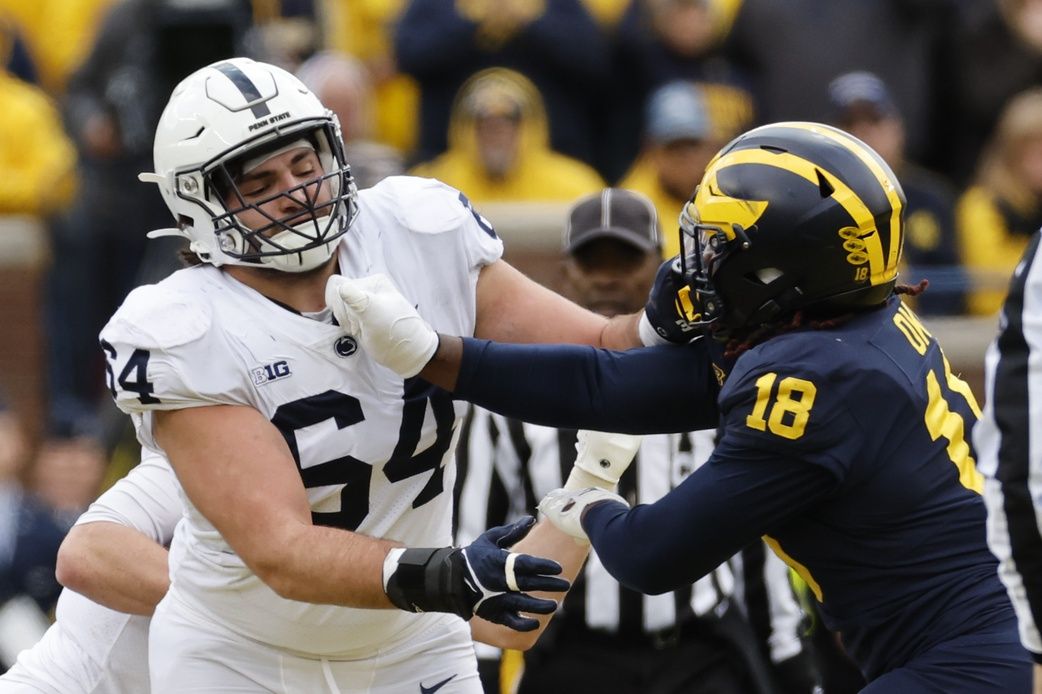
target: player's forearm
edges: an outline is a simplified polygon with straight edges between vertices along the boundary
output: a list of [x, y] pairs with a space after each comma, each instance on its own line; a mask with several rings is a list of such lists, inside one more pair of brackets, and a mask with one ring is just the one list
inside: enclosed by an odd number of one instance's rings
[[300, 601], [358, 607], [390, 607], [382, 587], [382, 561], [393, 543], [339, 529], [313, 525], [311, 509], [299, 471], [280, 431], [257, 409], [242, 406], [212, 406], [157, 412], [155, 422], [156, 440], [166, 452], [189, 499], [250, 569], [280, 596]]
[[259, 551], [239, 552], [253, 571], [281, 597], [304, 602], [376, 609], [393, 607], [384, 591], [382, 576], [383, 561], [388, 551], [400, 544], [334, 528], [300, 524], [276, 538], [271, 538], [270, 546]]
[[610, 349], [625, 349], [641, 345], [637, 328], [640, 313], [608, 319], [575, 303], [528, 278], [505, 262], [499, 261], [482, 269], [477, 286], [477, 316], [474, 337], [509, 343], [560, 343], [583, 344]]
[[[574, 583], [589, 553], [589, 544], [580, 543], [559, 530], [551, 523], [545, 520], [540, 520], [527, 536], [510, 549], [515, 552], [522, 552], [556, 560], [561, 565], [563, 570], [560, 576]], [[552, 615], [533, 615], [540, 623], [538, 630], [530, 632], [520, 632], [489, 622], [478, 617], [473, 618], [470, 622], [473, 636], [476, 640], [501, 648], [519, 650], [527, 650], [534, 645], [550, 621]], [[533, 592], [534, 595], [559, 601], [563, 601], [565, 594]]]
[[463, 360], [463, 342], [461, 337], [438, 334], [439, 342], [438, 348], [434, 355], [418, 375], [429, 382], [450, 392], [455, 392]]
[[718, 442], [714, 456], [658, 501], [628, 509], [617, 503], [594, 504], [582, 515], [582, 525], [602, 565], [623, 585], [646, 594], [659, 594], [691, 584], [714, 569], [729, 557], [765, 533], [765, 529], [779, 527], [788, 519], [811, 507], [835, 489], [837, 479], [826, 469], [810, 463], [778, 457], [773, 452], [747, 453], [748, 458], [721, 455], [720, 450], [727, 441]]
[[[511, 551], [551, 558], [560, 566], [561, 574], [572, 586], [589, 553], [589, 543], [581, 532], [576, 533], [560, 523], [553, 513], [547, 510], [553, 503], [550, 499], [558, 492], [600, 492], [621, 501], [614, 493], [622, 476], [631, 464], [641, 444], [641, 437], [582, 430], [577, 433], [575, 462], [565, 481], [563, 489], [552, 492], [537, 506], [544, 517], [528, 536], [511, 547]], [[524, 634], [512, 634], [497, 630], [491, 625], [479, 623], [472, 625], [472, 632], [476, 638], [492, 645], [519, 650], [531, 648], [549, 623], [550, 615], [536, 616], [532, 631]], [[557, 595], [545, 595], [541, 597], [558, 600]]]
[[115, 523], [95, 522], [73, 527], [61, 545], [57, 560], [56, 575], [60, 583], [102, 605], [121, 612], [149, 616], [165, 594], [169, 586], [167, 550], [138, 531]]
[[637, 313], [615, 316], [608, 320], [602, 331], [597, 347], [613, 350], [624, 350], [644, 346], [640, 338], [638, 328], [642, 311]]
[[440, 378], [437, 384], [450, 389], [458, 397], [508, 417], [548, 426], [640, 434], [688, 431], [717, 426], [716, 383], [709, 374], [709, 361], [703, 345], [649, 348], [620, 352], [575, 345], [512, 345], [467, 338], [463, 340], [445, 339], [428, 368], [420, 374]]

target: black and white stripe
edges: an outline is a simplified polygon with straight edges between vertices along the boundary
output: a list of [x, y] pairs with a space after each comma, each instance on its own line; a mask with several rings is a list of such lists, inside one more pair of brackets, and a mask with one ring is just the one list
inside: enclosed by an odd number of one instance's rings
[[986, 357], [986, 406], [981, 420], [973, 432], [978, 455], [978, 469], [985, 477], [984, 497], [988, 507], [988, 543], [1000, 563], [999, 573], [1017, 612], [1022, 642], [1033, 653], [1042, 655], [1042, 642], [1038, 626], [1042, 621], [1042, 524], [1039, 517], [1042, 506], [1042, 438], [1034, 434], [1033, 427], [1042, 428], [1042, 262], [1035, 262], [1040, 236], [1036, 233], [1014, 273], [1002, 312], [999, 334], [989, 347]]
[[[788, 582], [788, 568], [769, 551], [746, 557], [736, 557], [690, 586], [669, 594], [646, 596], [618, 585], [593, 553], [564, 601], [563, 611], [556, 619], [605, 633], [659, 633], [694, 617], [704, 617], [747, 596], [752, 599], [738, 607], [754, 621], [766, 626], [763, 635], [773, 662], [780, 662], [803, 651], [798, 629], [803, 615]], [[548, 492], [563, 485], [575, 459], [576, 432], [525, 424], [474, 408], [468, 418], [466, 436], [458, 450], [457, 542], [466, 544], [490, 526], [505, 523], [525, 513], [533, 513], [537, 502]], [[650, 503], [662, 497], [707, 459], [713, 447], [714, 431], [645, 437], [635, 460], [620, 480], [619, 493], [632, 504]]]
[[270, 115], [270, 110], [266, 102], [261, 100], [262, 96], [256, 84], [237, 66], [230, 62], [222, 62], [213, 67], [223, 74], [232, 82], [242, 95], [246, 103], [255, 118], [260, 118]]

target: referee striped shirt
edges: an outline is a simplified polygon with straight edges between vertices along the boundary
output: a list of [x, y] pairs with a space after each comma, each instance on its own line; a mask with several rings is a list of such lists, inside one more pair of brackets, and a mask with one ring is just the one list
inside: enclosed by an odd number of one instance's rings
[[984, 496], [988, 511], [988, 544], [999, 561], [999, 573], [1016, 610], [1022, 642], [1038, 662], [1042, 662], [1042, 642], [1038, 625], [1042, 623], [1042, 535], [1040, 531], [1042, 508], [1042, 262], [1036, 258], [1040, 235], [1036, 233], [1014, 273], [1000, 318], [999, 333], [986, 352], [986, 405], [973, 436], [978, 455], [978, 469], [985, 477]]
[[[592, 553], [564, 602], [559, 618], [598, 632], [630, 634], [662, 632], [691, 619], [722, 612], [732, 605], [745, 612], [763, 643], [763, 651], [775, 664], [801, 654], [800, 626], [803, 615], [790, 586], [787, 567], [761, 544], [723, 564], [688, 588], [661, 595], [645, 595], [620, 586]], [[534, 510], [542, 496], [564, 484], [576, 457], [576, 432], [523, 423], [473, 407], [465, 425], [457, 455], [457, 543], [466, 545], [487, 528], [500, 525]], [[634, 461], [620, 480], [619, 493], [632, 505], [655, 502], [707, 460], [713, 448], [714, 431], [645, 436]]]

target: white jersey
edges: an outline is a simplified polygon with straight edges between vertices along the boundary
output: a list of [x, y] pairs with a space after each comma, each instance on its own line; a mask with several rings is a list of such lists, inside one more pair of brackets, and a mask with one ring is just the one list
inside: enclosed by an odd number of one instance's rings
[[[146, 694], [149, 690], [148, 654], [148, 617], [125, 614], [104, 607], [66, 588], [58, 599], [55, 622], [36, 646], [22, 653], [14, 667], [0, 679], [0, 693], [42, 692], [48, 694]], [[177, 480], [168, 463], [156, 453], [145, 451], [140, 464], [101, 496], [77, 521], [77, 525], [95, 522], [112, 522], [136, 529], [160, 544], [169, 544], [182, 511]]]
[[1013, 274], [1000, 317], [999, 333], [989, 346], [985, 357], [986, 395], [982, 417], [972, 431], [977, 455], [977, 469], [985, 478], [983, 495], [987, 508], [987, 539], [990, 549], [999, 561], [999, 576], [1006, 588], [1017, 615], [1021, 642], [1037, 661], [1042, 657], [1042, 623], [1035, 620], [1042, 610], [1042, 595], [1037, 578], [1037, 567], [1042, 559], [1042, 379], [1042, 256], [1038, 252], [1040, 237], [1036, 232]]
[[[406, 382], [375, 361], [336, 325], [299, 314], [270, 300], [215, 267], [199, 266], [179, 271], [159, 284], [136, 288], [101, 333], [118, 406], [132, 415], [142, 444], [153, 447], [153, 411], [222, 404], [253, 406], [282, 432], [299, 467], [315, 522], [424, 548], [451, 545], [452, 459], [463, 406], [416, 378]], [[359, 194], [359, 214], [338, 248], [339, 273], [353, 278], [385, 272], [436, 331], [472, 336], [476, 318], [476, 284], [481, 267], [500, 258], [503, 244], [458, 191], [431, 179], [392, 177]], [[281, 598], [252, 573], [212, 526], [186, 499], [186, 522], [178, 531], [174, 545], [184, 542], [184, 556], [172, 574], [171, 598], [184, 608], [217, 621], [245, 637], [306, 656], [358, 658], [373, 654], [379, 647], [422, 629], [428, 617], [395, 610], [372, 610], [310, 604]]]

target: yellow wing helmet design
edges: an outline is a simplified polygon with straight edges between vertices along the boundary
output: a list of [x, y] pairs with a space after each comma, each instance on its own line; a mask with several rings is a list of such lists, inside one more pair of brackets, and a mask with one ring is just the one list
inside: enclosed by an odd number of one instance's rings
[[701, 184], [682, 214], [682, 261], [690, 292], [677, 298], [688, 319], [714, 325], [713, 334], [727, 338], [735, 329], [750, 328], [787, 319], [797, 310], [823, 317], [881, 304], [891, 295], [896, 282], [903, 237], [904, 194], [895, 175], [879, 155], [857, 138], [832, 127], [814, 123], [791, 122], [766, 125], [743, 134], [722, 149], [708, 166]]

